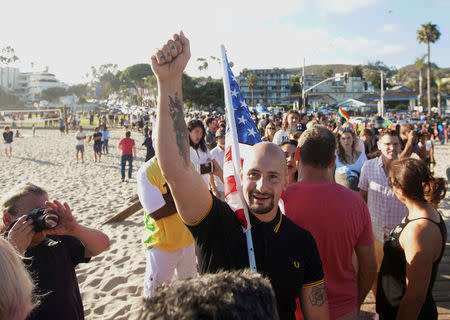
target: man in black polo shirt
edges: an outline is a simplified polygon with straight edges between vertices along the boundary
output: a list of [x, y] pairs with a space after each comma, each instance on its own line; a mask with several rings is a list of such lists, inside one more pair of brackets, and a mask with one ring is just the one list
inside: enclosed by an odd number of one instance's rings
[[[21, 255], [32, 259], [24, 259], [25, 264], [36, 284], [36, 293], [39, 299], [39, 304], [27, 319], [77, 320], [84, 319], [84, 312], [76, 275], [75, 268], [79, 263], [89, 262], [90, 258], [99, 254], [109, 247], [109, 238], [100, 231], [80, 225], [76, 222], [67, 203], [62, 204], [57, 201], [49, 202], [47, 192], [43, 189], [30, 183], [12, 189], [2, 200], [0, 204], [0, 232], [8, 230], [5, 234], [6, 238]], [[59, 224], [55, 229], [35, 232], [32, 220], [27, 218], [29, 212], [40, 207], [46, 208], [46, 212], [53, 211], [59, 216]]]
[[[189, 40], [180, 32], [151, 58], [152, 68], [159, 82], [160, 96], [158, 111], [157, 155], [161, 170], [169, 185], [179, 213], [195, 238], [197, 249], [200, 272], [216, 272], [220, 270], [240, 269], [249, 267], [245, 236], [237, 217], [227, 204], [212, 196], [202, 178], [191, 165], [188, 138], [181, 95], [182, 73], [190, 57]], [[274, 289], [277, 300], [278, 310], [281, 319], [294, 319], [295, 298], [300, 297], [305, 319], [329, 319], [328, 305], [320, 258], [314, 240], [309, 232], [297, 226], [281, 213], [277, 204], [286, 185], [287, 166], [284, 154], [279, 147], [271, 143], [259, 143], [253, 147], [251, 155], [245, 159], [242, 172], [242, 184], [244, 196], [250, 213], [255, 256], [258, 271], [269, 278]], [[214, 166], [216, 175], [222, 174], [219, 166]]]

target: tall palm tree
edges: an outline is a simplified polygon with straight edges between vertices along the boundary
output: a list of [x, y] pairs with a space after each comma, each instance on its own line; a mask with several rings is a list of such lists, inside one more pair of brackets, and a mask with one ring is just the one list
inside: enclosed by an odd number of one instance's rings
[[430, 43], [436, 42], [439, 38], [441, 34], [438, 29], [437, 25], [436, 25], [429, 22], [425, 24], [422, 24], [420, 29], [417, 32], [417, 40], [421, 43], [426, 43], [427, 47], [427, 90], [428, 110], [428, 114], [431, 115], [431, 76], [430, 53]]
[[423, 73], [422, 73], [425, 66], [424, 61], [425, 63], [425, 56], [427, 55], [424, 55], [421, 57], [416, 58], [415, 63], [415, 67], [419, 74], [419, 98], [418, 96], [419, 105], [422, 106], [423, 92]]
[[253, 89], [257, 87], [258, 79], [257, 75], [251, 73], [247, 76], [246, 80], [251, 92], [251, 105], [254, 106], [253, 95]]

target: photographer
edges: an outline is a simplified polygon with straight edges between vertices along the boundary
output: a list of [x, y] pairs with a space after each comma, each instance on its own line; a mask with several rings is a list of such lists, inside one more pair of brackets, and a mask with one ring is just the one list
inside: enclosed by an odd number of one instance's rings
[[423, 146], [425, 145], [425, 140], [424, 136], [422, 132], [413, 130], [412, 124], [404, 124], [400, 126], [400, 140], [401, 152], [399, 155], [399, 159], [409, 158], [413, 154], [411, 153], [415, 153], [419, 156], [421, 160], [425, 161], [427, 156], [426, 149], [420, 146], [419, 143], [420, 141]]
[[[83, 262], [89, 262], [90, 258], [99, 254], [107, 249], [110, 244], [109, 239], [103, 232], [80, 225], [75, 219], [68, 204], [57, 201], [50, 202], [46, 190], [30, 183], [26, 183], [13, 189], [2, 199], [0, 209], [1, 218], [0, 229], [19, 254], [31, 259], [23, 259], [37, 285], [37, 294], [41, 296], [41, 304], [34, 310], [29, 319], [62, 319], [66, 320], [75, 319], [84, 319], [84, 312], [74, 267]], [[47, 226], [41, 223], [46, 214], [52, 214], [53, 218], [57, 216], [56, 225]], [[37, 214], [31, 220], [29, 213], [37, 208], [45, 208], [44, 214]]]

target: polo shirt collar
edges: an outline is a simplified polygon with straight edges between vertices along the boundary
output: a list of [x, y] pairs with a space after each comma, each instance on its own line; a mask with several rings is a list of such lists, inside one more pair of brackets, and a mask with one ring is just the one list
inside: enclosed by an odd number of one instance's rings
[[283, 215], [281, 212], [280, 208], [278, 206], [278, 210], [277, 213], [275, 217], [272, 221], [266, 222], [264, 222], [260, 221], [257, 217], [250, 213], [250, 222], [252, 226], [260, 225], [262, 226], [263, 225], [272, 230], [273, 230], [273, 233], [278, 233], [280, 227], [283, 219]]

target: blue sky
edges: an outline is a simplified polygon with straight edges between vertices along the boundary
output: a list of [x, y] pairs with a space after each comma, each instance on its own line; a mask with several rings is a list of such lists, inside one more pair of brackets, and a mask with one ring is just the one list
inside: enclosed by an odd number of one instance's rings
[[2, 17], [0, 21], [0, 47], [7, 45], [13, 46], [21, 60], [17, 66], [29, 72], [32, 61], [36, 72], [47, 66], [60, 79], [69, 83], [77, 83], [88, 80], [83, 76], [94, 66], [106, 63], [117, 63], [121, 69], [135, 63], [148, 62], [151, 55], [174, 33], [182, 29], [191, 41], [192, 57], [186, 71], [193, 76], [199, 75], [221, 77], [220, 66], [212, 61], [207, 71], [200, 72], [196, 61], [198, 57], [220, 56], [219, 45], [224, 44], [228, 51], [229, 59], [235, 63], [233, 70], [237, 75], [243, 68], [299, 67], [305, 56], [306, 64], [342, 63], [360, 64], [380, 60], [391, 66], [401, 66], [413, 63], [416, 57], [426, 53], [426, 46], [416, 42], [416, 31], [420, 25], [429, 21], [438, 25], [442, 35], [440, 40], [431, 47], [432, 61], [442, 67], [450, 67], [450, 25], [448, 17], [450, 10], [450, 0], [417, 1], [394, 0], [279, 0], [275, 1], [235, 0], [224, 1], [206, 0], [176, 0], [168, 1], [140, 0], [114, 1], [99, 0], [55, 1], [50, 0], [30, 1], [21, 0], [9, 1], [2, 0]]

